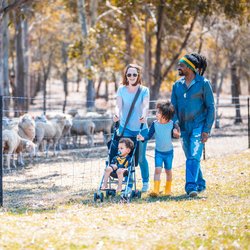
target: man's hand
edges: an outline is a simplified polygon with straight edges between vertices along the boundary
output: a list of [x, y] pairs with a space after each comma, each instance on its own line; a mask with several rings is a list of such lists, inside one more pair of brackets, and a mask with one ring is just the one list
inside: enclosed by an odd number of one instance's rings
[[180, 137], [180, 131], [178, 131], [175, 127], [173, 130], [173, 137], [179, 139]]
[[202, 138], [201, 139], [202, 143], [203, 143], [207, 142], [209, 135], [208, 133], [204, 132], [202, 132]]

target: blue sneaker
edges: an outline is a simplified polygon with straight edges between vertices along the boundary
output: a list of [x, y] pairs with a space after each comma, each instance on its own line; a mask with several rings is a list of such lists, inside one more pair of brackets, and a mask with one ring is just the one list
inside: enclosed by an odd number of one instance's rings
[[144, 182], [142, 187], [141, 192], [147, 192], [149, 189], [149, 183], [148, 182]]

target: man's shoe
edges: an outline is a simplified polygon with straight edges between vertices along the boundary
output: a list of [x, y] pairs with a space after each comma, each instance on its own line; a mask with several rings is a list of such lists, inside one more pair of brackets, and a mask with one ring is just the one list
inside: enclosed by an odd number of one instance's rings
[[198, 193], [197, 191], [190, 191], [188, 194], [188, 196], [192, 198], [197, 197]]
[[198, 193], [202, 193], [205, 192], [206, 188], [201, 188], [199, 189], [198, 187], [198, 191], [197, 189]]
[[147, 192], [149, 189], [149, 183], [148, 182], [144, 182], [142, 188], [141, 192], [142, 191], [143, 192]]

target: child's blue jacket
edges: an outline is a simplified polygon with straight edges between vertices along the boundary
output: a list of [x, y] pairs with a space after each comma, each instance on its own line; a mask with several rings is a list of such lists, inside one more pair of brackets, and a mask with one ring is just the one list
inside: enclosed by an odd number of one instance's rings
[[192, 122], [192, 128], [203, 126], [203, 132], [210, 133], [214, 120], [215, 109], [214, 104], [214, 99], [212, 89], [209, 80], [198, 74], [196, 74], [195, 78], [188, 87], [185, 83], [185, 79], [184, 77], [175, 82], [172, 90], [171, 101], [174, 106], [175, 110], [175, 115], [173, 121], [178, 122], [180, 127], [182, 131], [186, 131], [185, 124]]

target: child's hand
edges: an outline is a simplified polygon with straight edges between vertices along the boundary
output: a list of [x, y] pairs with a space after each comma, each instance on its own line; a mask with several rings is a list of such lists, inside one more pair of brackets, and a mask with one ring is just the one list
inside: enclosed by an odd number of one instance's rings
[[178, 139], [180, 138], [180, 131], [179, 133], [178, 129], [174, 128], [173, 131], [173, 137], [174, 137]]
[[141, 116], [139, 120], [141, 124], [142, 123], [146, 123], [146, 118], [143, 116]]
[[137, 136], [137, 140], [142, 141], [144, 141], [144, 137], [142, 135], [138, 134]]
[[116, 115], [114, 115], [113, 118], [113, 122], [118, 122], [119, 121], [119, 117]]

